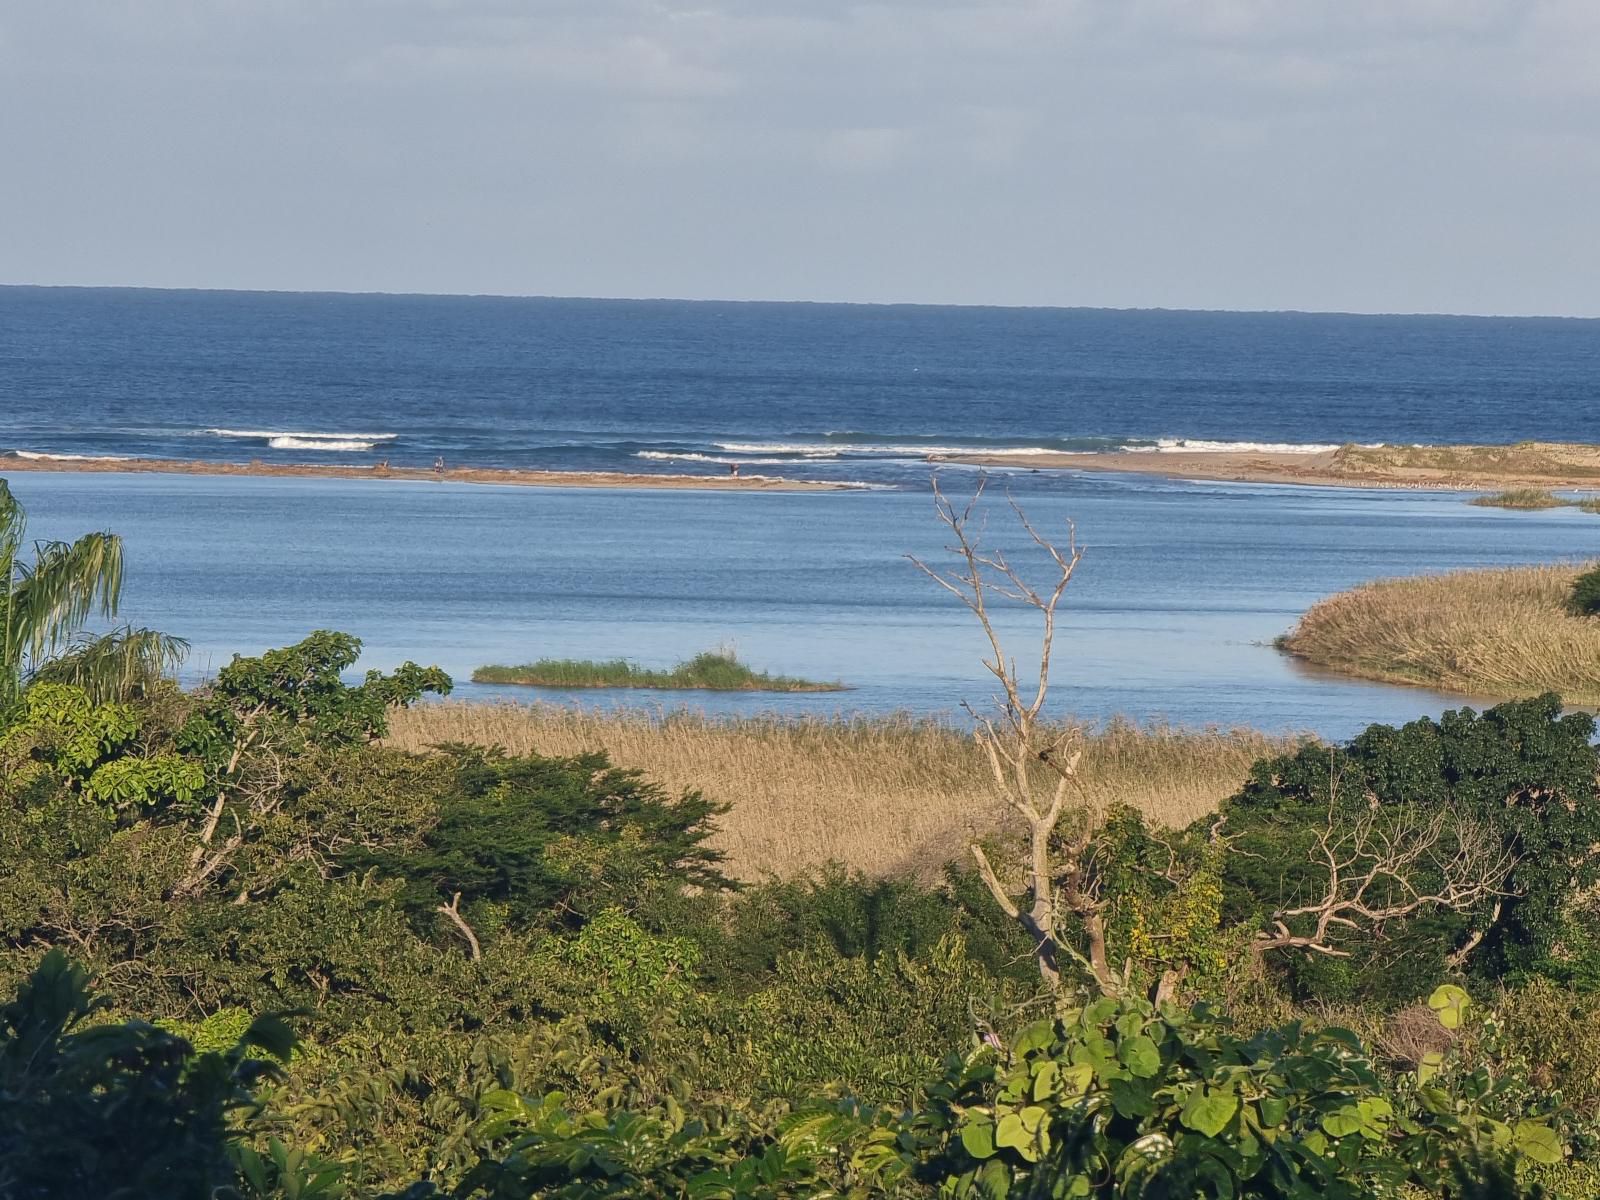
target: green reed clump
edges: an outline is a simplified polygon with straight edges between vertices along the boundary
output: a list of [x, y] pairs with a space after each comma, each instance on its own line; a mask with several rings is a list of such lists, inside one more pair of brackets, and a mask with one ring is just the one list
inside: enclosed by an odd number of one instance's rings
[[624, 658], [604, 661], [547, 658], [519, 666], [483, 666], [473, 672], [472, 682], [560, 688], [600, 688], [683, 689], [733, 691], [825, 692], [846, 690], [839, 681], [823, 682], [759, 672], [742, 662], [730, 650], [704, 651], [666, 671], [644, 669]]
[[1517, 488], [1476, 497], [1469, 502], [1475, 506], [1530, 510], [1570, 506], [1575, 502], [1560, 497], [1545, 489], [1533, 488]]

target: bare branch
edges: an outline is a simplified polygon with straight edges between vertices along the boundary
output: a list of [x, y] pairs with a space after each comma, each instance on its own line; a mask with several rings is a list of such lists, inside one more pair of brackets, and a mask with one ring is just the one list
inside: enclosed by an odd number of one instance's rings
[[481, 957], [481, 951], [478, 939], [470, 926], [460, 914], [459, 907], [461, 894], [458, 890], [454, 895], [449, 905], [441, 904], [437, 906], [437, 911], [448, 917], [467, 941], [469, 946], [469, 957], [471, 961], [478, 961]]
[[[1354, 818], [1330, 804], [1326, 826], [1318, 831], [1311, 856], [1328, 870], [1324, 894], [1311, 902], [1273, 913], [1270, 928], [1257, 934], [1255, 950], [1294, 949], [1336, 957], [1348, 957], [1350, 952], [1335, 947], [1330, 939], [1341, 930], [1381, 937], [1386, 924], [1430, 909], [1466, 913], [1493, 901], [1497, 910], [1516, 858], [1491, 831], [1443, 809], [1434, 811], [1366, 809]], [[1456, 952], [1463, 959], [1481, 939], [1481, 933]], [[1341, 820], [1350, 822], [1340, 831]]]

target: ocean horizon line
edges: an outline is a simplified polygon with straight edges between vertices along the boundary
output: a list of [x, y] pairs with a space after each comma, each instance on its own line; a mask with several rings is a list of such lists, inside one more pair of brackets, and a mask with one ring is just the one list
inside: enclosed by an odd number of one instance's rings
[[207, 286], [179, 286], [115, 283], [53, 283], [26, 281], [0, 283], [0, 290], [12, 290], [302, 297], [332, 297], [362, 299], [489, 301], [866, 309], [1023, 312], [1133, 315], [1216, 316], [1306, 318], [1436, 319], [1470, 321], [1491, 321], [1600, 323], [1600, 313], [1582, 314], [1518, 312], [1454, 312], [1433, 310], [1273, 307], [1205, 307], [1152, 305], [1054, 304], [905, 300], [854, 300], [803, 298], [580, 294], [492, 292], [442, 292], [380, 289]]

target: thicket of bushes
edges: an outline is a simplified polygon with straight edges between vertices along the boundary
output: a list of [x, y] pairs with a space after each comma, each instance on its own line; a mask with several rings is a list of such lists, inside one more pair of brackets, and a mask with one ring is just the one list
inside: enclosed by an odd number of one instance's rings
[[[0, 1018], [0, 1195], [327, 1196], [800, 1196], [819, 1195], [1354, 1196], [1409, 1185], [1456, 1196], [1455, 1172], [1517, 1192], [1500, 1173], [1532, 1162], [1555, 1187], [1593, 1152], [1600, 1069], [1592, 1050], [1600, 959], [1585, 896], [1595, 881], [1595, 726], [1550, 698], [1369, 731], [1348, 745], [1261, 761], [1221, 815], [1182, 832], [1152, 829], [1131, 810], [1112, 810], [1086, 845], [1124, 995], [1042, 989], [1029, 939], [974, 876], [952, 867], [939, 888], [836, 871], [735, 890], [705, 842], [719, 810], [699, 794], [671, 795], [598, 753], [556, 760], [453, 746], [415, 755], [377, 747], [389, 706], [449, 687], [441, 674], [413, 666], [345, 685], [360, 644], [320, 633], [297, 646], [233, 663], [200, 695], [158, 687], [135, 699], [98, 703], [70, 685], [36, 682], [0, 718], [0, 970], [19, 996]], [[1318, 945], [1296, 944], [1315, 916], [1286, 915], [1337, 892], [1322, 851], [1350, 830], [1366, 830], [1348, 853], [1423, 847], [1356, 897], [1369, 914], [1466, 885], [1462, 855], [1486, 873], [1472, 902], [1332, 925]], [[1173, 1003], [1157, 1008], [1140, 997], [1160, 976], [1180, 979]], [[1311, 1001], [1318, 1019], [1296, 1025], [1295, 1004]], [[301, 1035], [288, 1049], [274, 1012]]]

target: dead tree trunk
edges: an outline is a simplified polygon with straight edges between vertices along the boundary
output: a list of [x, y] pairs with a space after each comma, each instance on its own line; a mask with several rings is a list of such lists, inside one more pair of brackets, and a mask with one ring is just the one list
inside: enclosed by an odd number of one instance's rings
[[[1055, 639], [1057, 610], [1083, 554], [1069, 525], [1064, 549], [1039, 532], [1014, 500], [1010, 504], [1016, 519], [1049, 564], [1047, 581], [1035, 586], [1000, 552], [980, 545], [981, 527], [973, 522], [987, 482], [982, 478], [969, 501], [959, 508], [944, 495], [935, 476], [933, 484], [936, 513], [955, 540], [948, 548], [958, 564], [941, 570], [912, 555], [909, 561], [970, 609], [990, 646], [983, 663], [998, 685], [991, 716], [964, 705], [975, 724], [975, 738], [983, 750], [997, 794], [1016, 816], [1027, 846], [1021, 902], [1011, 895], [980, 844], [970, 846], [981, 877], [1001, 909], [1024, 929], [1034, 944], [1039, 974], [1053, 990], [1061, 986], [1064, 959], [1076, 962], [1103, 991], [1120, 991], [1120, 981], [1108, 964], [1101, 902], [1085, 860], [1094, 829], [1090, 807], [1076, 778], [1081, 751], [1066, 752], [1067, 735], [1044, 725], [1041, 718], [1048, 693]], [[996, 598], [1031, 607], [1041, 622], [1036, 682], [1028, 685], [1005, 650], [990, 607]], [[1063, 941], [1059, 926], [1068, 914], [1077, 918], [1084, 932], [1084, 950]], [[1063, 842], [1062, 824], [1070, 809], [1075, 821]]]

